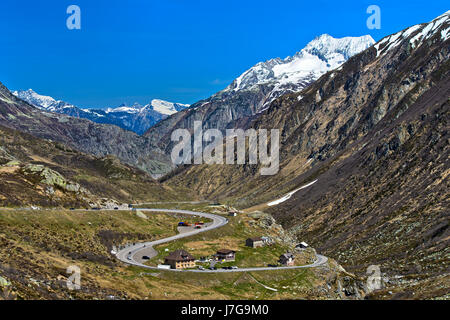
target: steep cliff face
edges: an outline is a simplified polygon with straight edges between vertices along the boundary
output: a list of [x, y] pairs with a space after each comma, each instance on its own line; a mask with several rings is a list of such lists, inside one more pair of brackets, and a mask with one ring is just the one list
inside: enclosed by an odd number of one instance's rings
[[17, 98], [4, 86], [0, 82], [0, 125], [29, 133], [37, 137], [64, 143], [81, 151], [99, 156], [114, 155], [124, 162], [134, 166], [154, 175], [159, 175], [171, 169], [169, 159], [160, 151], [152, 145], [150, 141], [146, 138], [112, 125], [99, 124], [86, 120], [41, 110]]
[[284, 95], [273, 102], [268, 110], [249, 124], [252, 128], [281, 129], [280, 155], [281, 169], [278, 175], [266, 177], [259, 176], [259, 166], [190, 166], [173, 178], [168, 183], [186, 185], [210, 196], [233, 199], [234, 203], [244, 207], [265, 203], [310, 182], [317, 180], [315, 184], [296, 193], [288, 200], [278, 205], [266, 210], [301, 239], [311, 242], [315, 247], [348, 266], [362, 270], [369, 264], [381, 263], [386, 268], [403, 273], [414, 272], [415, 264], [431, 273], [438, 274], [446, 271], [445, 256], [448, 252], [448, 202], [449, 144], [448, 129], [450, 86], [450, 42], [448, 38], [450, 23], [449, 12], [428, 23], [415, 26], [388, 37], [350, 60], [337, 70], [329, 72], [302, 92]]

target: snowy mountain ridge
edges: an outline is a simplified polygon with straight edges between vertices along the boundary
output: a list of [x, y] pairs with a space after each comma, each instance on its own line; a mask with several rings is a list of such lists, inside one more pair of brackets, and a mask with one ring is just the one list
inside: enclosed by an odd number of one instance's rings
[[265, 62], [260, 62], [242, 74], [236, 79], [225, 89], [220, 93], [235, 92], [243, 90], [252, 90], [255, 86], [264, 85], [272, 85], [273, 88], [264, 104], [265, 107], [276, 98], [289, 91], [296, 92], [301, 90], [324, 74], [339, 67], [351, 57], [363, 51], [376, 43], [370, 35], [355, 37], [334, 38], [326, 33], [313, 40], [304, 48], [293, 56], [284, 59], [278, 58], [272, 59]]
[[72, 106], [72, 105], [64, 103], [63, 101], [57, 100], [49, 96], [40, 95], [31, 89], [26, 90], [21, 90], [12, 92], [15, 96], [31, 104], [34, 106], [47, 111], [55, 112], [57, 109], [62, 107], [63, 105]]
[[375, 43], [372, 37], [368, 35], [360, 37], [347, 37], [338, 39], [326, 34], [324, 34], [311, 41], [305, 48], [295, 54], [294, 56], [283, 59], [277, 58], [258, 63], [238, 77], [225, 91], [233, 90], [235, 91], [245, 89], [255, 85], [273, 82], [295, 83], [304, 77], [311, 75], [315, 76], [323, 74], [338, 67], [351, 57], [363, 51]]
[[150, 103], [144, 106], [138, 103], [133, 104], [132, 106], [128, 106], [124, 104], [116, 108], [107, 108], [105, 112], [108, 113], [126, 112], [129, 113], [142, 113], [151, 110], [167, 116], [174, 114], [177, 112], [189, 107], [190, 105], [186, 104], [174, 103], [159, 99], [153, 99]]
[[432, 37], [440, 31], [440, 37], [443, 42], [450, 38], [450, 10], [445, 13], [432, 20], [431, 22], [423, 24], [418, 24], [384, 38], [375, 45], [377, 52], [377, 57], [388, 52], [399, 45], [405, 39], [410, 38], [409, 43], [413, 49], [421, 46], [424, 42]]
[[12, 91], [15, 96], [42, 110], [63, 114], [80, 118], [84, 118], [99, 123], [105, 123], [117, 125], [127, 130], [130, 130], [140, 134], [144, 133], [148, 128], [170, 115], [189, 107], [189, 105], [185, 104], [174, 103], [158, 99], [154, 99], [148, 104], [144, 106], [138, 103], [129, 106], [123, 104], [116, 108], [98, 109], [82, 109], [61, 100], [57, 100], [49, 96], [41, 95], [30, 89], [26, 90]]

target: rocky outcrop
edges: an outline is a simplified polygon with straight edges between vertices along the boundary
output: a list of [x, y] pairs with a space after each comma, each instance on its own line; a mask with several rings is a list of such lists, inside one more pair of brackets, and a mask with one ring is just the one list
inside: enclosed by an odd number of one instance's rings
[[66, 191], [77, 193], [87, 193], [87, 189], [81, 188], [79, 184], [67, 181], [61, 174], [53, 170], [42, 165], [28, 164], [22, 170], [25, 175], [38, 175], [39, 182], [47, 185], [52, 187], [56, 187]]
[[281, 243], [290, 247], [291, 247], [293, 250], [297, 243], [295, 238], [293, 237], [287, 232], [284, 229], [281, 225], [277, 223], [273, 216], [267, 213], [259, 211], [248, 213], [248, 216], [254, 220], [249, 222], [258, 227], [268, 231], [272, 236], [273, 240], [278, 243]]
[[17, 298], [17, 294], [14, 291], [11, 282], [9, 281], [5, 278], [1, 276], [0, 277], [0, 300], [13, 300]]

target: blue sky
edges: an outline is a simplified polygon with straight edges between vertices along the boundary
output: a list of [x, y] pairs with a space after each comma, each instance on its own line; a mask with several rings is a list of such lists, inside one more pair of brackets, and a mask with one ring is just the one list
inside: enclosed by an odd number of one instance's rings
[[[318, 35], [327, 33], [335, 37], [370, 35], [376, 40], [412, 25], [429, 21], [448, 10], [448, 0], [418, 1], [383, 1], [267, 0], [229, 0], [225, 1], [213, 0], [129, 0], [125, 1], [105, 0], [42, 0], [38, 1], [2, 0], [0, 4], [0, 81], [11, 89], [24, 89], [33, 88], [37, 92], [70, 102], [82, 107], [104, 107], [136, 102], [147, 103], [154, 97], [181, 103], [193, 103], [222, 89], [244, 71], [258, 62], [277, 57], [284, 58], [297, 52]], [[66, 26], [66, 8], [74, 3], [81, 8], [81, 30], [68, 30]], [[381, 30], [370, 30], [366, 28], [367, 7], [373, 4], [379, 5], [382, 15]]]

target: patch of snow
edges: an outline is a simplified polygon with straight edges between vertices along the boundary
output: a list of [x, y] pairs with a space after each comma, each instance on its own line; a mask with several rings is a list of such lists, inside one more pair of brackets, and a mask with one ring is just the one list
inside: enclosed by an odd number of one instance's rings
[[441, 31], [441, 39], [444, 41], [448, 40], [450, 37], [450, 28], [448, 28]]
[[[381, 55], [382, 52], [387, 52], [392, 49], [396, 47], [402, 42], [403, 38], [403, 31], [402, 31], [390, 36], [389, 36], [382, 41], [375, 45], [375, 47], [377, 51], [377, 57]], [[384, 45], [382, 44], [386, 44], [382, 50], [380, 50], [381, 45]]]
[[421, 41], [427, 37], [429, 35], [430, 31], [432, 31], [434, 23], [430, 23], [424, 27], [421, 32], [420, 32], [410, 40], [410, 43], [414, 46], [416, 42]]
[[151, 101], [150, 105], [151, 109], [161, 114], [167, 115], [171, 115], [181, 110], [189, 107], [189, 105], [185, 104], [181, 104], [169, 102], [163, 100], [157, 99], [155, 99]]
[[[450, 23], [450, 11], [447, 12], [430, 22], [426, 24], [421, 24], [415, 25], [397, 33], [386, 37], [373, 46], [377, 49], [377, 57], [388, 52], [399, 45], [404, 40], [414, 35], [409, 41], [412, 48], [417, 48], [426, 40], [430, 38], [446, 23]], [[448, 27], [441, 31], [441, 37], [443, 41], [448, 40]]]
[[130, 107], [123, 105], [116, 108], [109, 108], [104, 112], [109, 113], [116, 113], [120, 112], [131, 113], [138, 113], [140, 109], [134, 108], [135, 107]]
[[416, 25], [414, 26], [413, 26], [407, 29], [406, 30], [402, 35], [403, 38], [405, 39], [412, 35], [413, 33], [421, 28], [421, 25]]
[[312, 185], [316, 183], [319, 180], [316, 180], [299, 188], [287, 194], [281, 198], [277, 200], [267, 203], [268, 206], [274, 206], [284, 202], [288, 200], [292, 197], [292, 195], [299, 191]]

